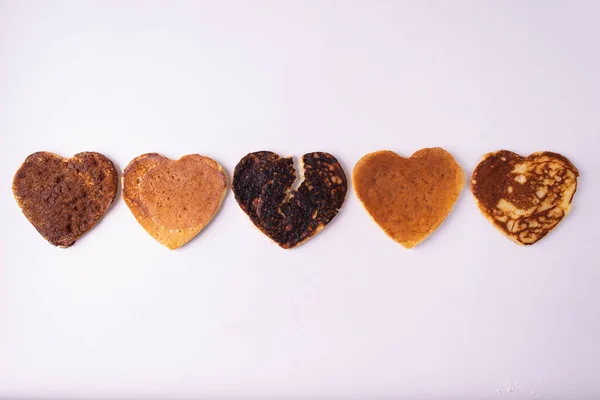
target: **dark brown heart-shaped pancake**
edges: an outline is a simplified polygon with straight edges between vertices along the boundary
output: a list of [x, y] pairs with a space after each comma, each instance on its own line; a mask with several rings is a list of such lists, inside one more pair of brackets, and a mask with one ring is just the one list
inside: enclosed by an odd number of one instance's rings
[[473, 173], [471, 184], [471, 190], [482, 213], [503, 233], [518, 244], [527, 245], [533, 244], [549, 233], [568, 214], [577, 185], [578, 170], [569, 160], [560, 154], [549, 152], [540, 152], [524, 157], [510, 151], [502, 150], [484, 156]]
[[322, 230], [337, 214], [344, 202], [347, 190], [347, 180], [343, 168], [332, 155], [322, 152], [306, 153], [302, 158], [304, 173], [304, 179], [297, 190], [291, 190], [296, 178], [292, 157], [283, 158], [273, 152], [261, 151], [248, 154], [235, 167], [232, 186], [236, 201], [260, 230], [283, 248], [292, 248], [306, 241]]
[[38, 152], [29, 156], [15, 174], [12, 188], [16, 200], [25, 215], [37, 230], [47, 241], [56, 246], [69, 247], [84, 233], [91, 229], [105, 213], [115, 197], [118, 183], [118, 174], [112, 162], [102, 154], [91, 152], [82, 152], [69, 159], [64, 158], [49, 152]]

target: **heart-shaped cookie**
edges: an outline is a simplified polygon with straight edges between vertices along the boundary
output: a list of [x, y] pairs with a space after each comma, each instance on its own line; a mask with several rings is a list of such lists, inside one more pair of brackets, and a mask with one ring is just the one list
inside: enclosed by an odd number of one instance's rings
[[306, 153], [302, 158], [304, 173], [304, 179], [296, 190], [292, 190], [296, 177], [292, 157], [283, 158], [273, 152], [261, 151], [248, 154], [235, 167], [232, 187], [236, 201], [257, 227], [280, 246], [286, 249], [294, 247], [308, 240], [322, 230], [337, 214], [344, 202], [347, 190], [347, 179], [342, 167], [332, 155], [322, 152]]
[[569, 160], [560, 154], [549, 152], [536, 152], [525, 158], [506, 149], [492, 153], [486, 154], [473, 173], [471, 184], [471, 190], [482, 213], [489, 220], [502, 232], [512, 240], [521, 245], [531, 245], [541, 239], [555, 227], [569, 212], [572, 200], [577, 188], [578, 170]]
[[187, 155], [177, 160], [171, 160], [157, 153], [148, 153], [140, 156], [131, 161], [125, 169], [123, 176], [123, 198], [137, 220], [154, 239], [171, 249], [176, 249], [189, 241], [204, 228], [216, 213], [226, 193], [226, 176], [222, 167], [214, 160], [197, 154]]
[[407, 248], [412, 248], [421, 242], [441, 224], [450, 212], [464, 185], [464, 173], [451, 154], [440, 148], [426, 148], [416, 152], [409, 158], [404, 158], [391, 151], [379, 151], [365, 155], [358, 162], [353, 171], [353, 181], [355, 192], [367, 211], [379, 226], [394, 240]]
[[27, 218], [44, 238], [53, 245], [65, 248], [70, 246], [84, 233], [92, 228], [104, 214], [115, 197], [118, 183], [118, 174], [112, 162], [101, 154], [93, 152], [82, 152], [68, 159], [49, 152], [37, 152], [27, 157], [14, 176], [12, 188], [16, 201]]

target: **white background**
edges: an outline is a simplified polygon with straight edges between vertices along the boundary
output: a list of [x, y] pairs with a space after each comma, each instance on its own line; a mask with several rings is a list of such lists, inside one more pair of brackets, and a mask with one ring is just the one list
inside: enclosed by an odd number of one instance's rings
[[[465, 398], [583, 399], [600, 397], [600, 266], [598, 261], [600, 170], [600, 2], [510, 1], [485, 2], [317, 1], [172, 2], [168, 1], [1, 1], [0, 15], [0, 398], [113, 398], [117, 399], [234, 398]], [[29, 153], [43, 149], [69, 157], [80, 151], [98, 151], [110, 157], [121, 171], [137, 155], [155, 151], [172, 158], [196, 152], [216, 159], [230, 174], [241, 156], [260, 149], [298, 156], [310, 151], [329, 151], [339, 158], [349, 176], [356, 161], [367, 152], [388, 148], [406, 156], [431, 145], [447, 148], [469, 175], [484, 152], [506, 148], [524, 154], [544, 150], [561, 152], [582, 172], [571, 215], [534, 247], [521, 248], [502, 236], [480, 214], [466, 187], [450, 216], [434, 234], [414, 250], [406, 250], [388, 238], [368, 216], [350, 188], [344, 209], [322, 233], [295, 250], [281, 250], [254, 227], [229, 193], [211, 225], [180, 250], [169, 251], [144, 232], [119, 196], [101, 223], [69, 249], [54, 248], [43, 240], [18, 209], [10, 189], [14, 172]]]

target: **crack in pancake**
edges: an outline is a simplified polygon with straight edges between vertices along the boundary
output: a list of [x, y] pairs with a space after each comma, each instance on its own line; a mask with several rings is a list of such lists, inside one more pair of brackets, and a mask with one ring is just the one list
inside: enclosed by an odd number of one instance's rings
[[304, 177], [297, 189], [293, 190], [296, 174], [292, 157], [283, 158], [273, 152], [261, 151], [247, 154], [235, 167], [232, 187], [236, 200], [242, 209], [259, 229], [283, 248], [292, 248], [311, 238], [324, 228], [337, 214], [344, 202], [347, 190], [347, 180], [341, 165], [332, 155], [322, 152], [306, 153], [302, 158]]
[[560, 154], [549, 152], [534, 153], [525, 158], [513, 152], [502, 150], [497, 152], [487, 154], [474, 171], [471, 183], [472, 192], [482, 213], [503, 233], [518, 244], [531, 245], [547, 235], [568, 213], [571, 207], [571, 202], [577, 187], [578, 170], [569, 160]]

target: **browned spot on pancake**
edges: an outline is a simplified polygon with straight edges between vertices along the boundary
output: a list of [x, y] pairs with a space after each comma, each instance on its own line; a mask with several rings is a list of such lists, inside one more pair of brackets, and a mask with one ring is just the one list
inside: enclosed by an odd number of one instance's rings
[[474, 171], [471, 183], [471, 190], [483, 214], [498, 228], [511, 239], [520, 244], [530, 245], [541, 239], [560, 222], [570, 209], [570, 204], [576, 189], [579, 172], [569, 160], [560, 154], [549, 152], [534, 153], [525, 158], [513, 152], [503, 150], [487, 154]]
[[356, 165], [353, 172], [353, 183], [357, 196], [376, 223], [393, 239], [407, 248], [413, 247], [422, 241], [440, 225], [450, 212], [464, 185], [464, 173], [451, 154], [440, 148], [420, 149], [409, 158], [404, 158], [391, 151], [379, 151], [365, 155]]
[[123, 180], [124, 199], [134, 215], [149, 234], [161, 243], [172, 249], [180, 247], [200, 232], [217, 211], [226, 191], [226, 178], [222, 167], [212, 159], [195, 154], [185, 156], [177, 160], [171, 160], [154, 152], [137, 157], [125, 169]]
[[49, 152], [37, 152], [28, 157], [16, 173], [13, 182], [13, 192], [16, 200], [25, 215], [43, 237], [55, 246], [69, 247], [84, 233], [93, 227], [105, 213], [116, 194], [118, 175], [113, 163], [102, 154], [91, 152], [78, 153], [74, 157], [67, 159]]
[[325, 227], [337, 214], [344, 202], [347, 189], [347, 179], [341, 166], [332, 155], [323, 152], [307, 153], [302, 158], [304, 169], [304, 179], [296, 191], [291, 189], [296, 178], [292, 157], [283, 158], [272, 152], [262, 151], [248, 154], [235, 167], [232, 187], [236, 200], [242, 209], [259, 229], [283, 248], [292, 248], [311, 238]]
[[[513, 169], [514, 162], [503, 161], [502, 158], [506, 158], [506, 153], [510, 152], [501, 151], [499, 156], [483, 160], [481, 165], [484, 172], [485, 177], [480, 179], [478, 192], [480, 197], [480, 201], [488, 208], [492, 208], [495, 207], [500, 199], [508, 189], [508, 187], [514, 188], [514, 184], [505, 188], [505, 183], [504, 179], [509, 172]], [[521, 161], [523, 158], [515, 154]]]

